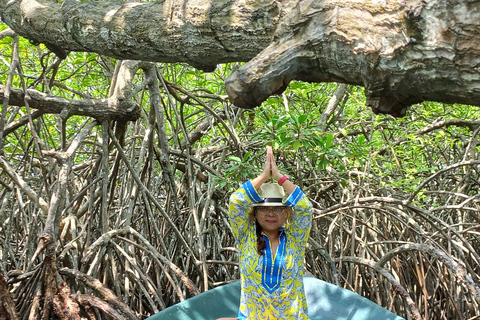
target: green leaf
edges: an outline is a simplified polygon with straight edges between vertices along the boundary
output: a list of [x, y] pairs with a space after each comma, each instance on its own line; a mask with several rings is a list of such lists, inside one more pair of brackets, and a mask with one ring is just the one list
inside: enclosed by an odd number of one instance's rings
[[365, 140], [365, 136], [362, 134], [357, 137], [357, 141], [360, 146], [363, 145], [363, 144]]
[[308, 119], [308, 115], [304, 114], [300, 115], [297, 118], [297, 122], [300, 126], [302, 124]]
[[297, 141], [294, 141], [293, 146], [296, 152], [297, 150], [298, 152], [298, 148], [299, 150], [302, 146], [301, 142], [299, 140], [295, 140]]
[[333, 141], [333, 134], [328, 134], [326, 137], [325, 145], [325, 149], [328, 150], [330, 147]]
[[227, 158], [231, 161], [241, 163], [242, 161], [239, 157], [235, 156], [230, 156]]

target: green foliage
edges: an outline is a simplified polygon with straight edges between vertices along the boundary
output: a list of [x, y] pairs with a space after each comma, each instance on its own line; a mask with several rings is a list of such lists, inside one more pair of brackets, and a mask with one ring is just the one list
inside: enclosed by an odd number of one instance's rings
[[225, 170], [225, 178], [230, 179], [234, 181], [243, 181], [254, 178], [258, 172], [258, 168], [250, 164], [256, 162], [252, 153], [253, 152], [246, 152], [242, 158], [235, 156], [229, 156], [227, 160], [231, 163]]

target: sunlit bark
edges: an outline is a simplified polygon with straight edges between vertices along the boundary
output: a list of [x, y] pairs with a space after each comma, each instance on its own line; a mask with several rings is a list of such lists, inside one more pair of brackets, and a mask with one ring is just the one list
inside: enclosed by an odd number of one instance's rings
[[475, 1], [368, 0], [331, 1], [304, 0], [290, 1], [228, 1], [224, 0], [200, 1], [163, 1], [143, 3], [108, 1], [77, 2], [72, 0], [61, 3], [47, 0], [0, 0], [0, 7], [4, 7], [2, 18], [14, 31], [36, 43], [44, 43], [62, 58], [70, 51], [89, 51], [123, 59], [169, 62], [186, 62], [202, 70], [213, 70], [217, 64], [236, 61], [250, 61], [229, 77], [226, 86], [232, 102], [241, 107], [254, 108], [270, 96], [283, 91], [293, 79], [315, 82], [341, 82], [365, 87], [367, 103], [374, 111], [403, 116], [410, 105], [424, 101], [480, 105], [480, 73], [478, 67], [480, 52], [480, 16], [479, 3]]

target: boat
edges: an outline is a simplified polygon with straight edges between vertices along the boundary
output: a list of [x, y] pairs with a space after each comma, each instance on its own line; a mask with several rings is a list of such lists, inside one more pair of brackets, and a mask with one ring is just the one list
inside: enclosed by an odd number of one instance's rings
[[[304, 285], [308, 308], [308, 315], [311, 320], [406, 320], [384, 308], [366, 298], [361, 296], [356, 293], [319, 279], [314, 277], [304, 276]], [[223, 317], [236, 317], [239, 308], [240, 294], [241, 289], [239, 280], [231, 283], [217, 287], [169, 307], [150, 317], [146, 320], [213, 320]]]

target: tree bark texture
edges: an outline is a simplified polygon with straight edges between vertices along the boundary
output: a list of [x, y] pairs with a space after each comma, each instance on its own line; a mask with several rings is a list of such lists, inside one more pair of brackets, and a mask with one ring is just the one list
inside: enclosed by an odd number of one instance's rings
[[178, 1], [172, 0], [144, 3], [109, 1], [91, 2], [36, 0], [0, 0], [3, 20], [17, 33], [35, 43], [43, 43], [63, 59], [71, 51], [89, 51], [123, 59], [165, 62], [184, 62], [206, 71], [213, 70], [217, 64], [238, 61], [250, 61], [227, 78], [226, 87], [231, 101], [239, 107], [254, 108], [270, 96], [282, 92], [292, 80], [319, 82], [338, 82], [364, 86], [368, 105], [376, 112], [402, 116], [410, 105], [425, 101], [479, 105], [480, 17], [480, 1], [364, 0], [341, 1], [337, 0], [321, 1], [316, 0], [266, 1], [244, 0]]
[[1, 0], [0, 7], [5, 7], [2, 17], [16, 32], [34, 42], [43, 43], [59, 52], [60, 57], [66, 55], [68, 51], [84, 51], [95, 52], [122, 59], [168, 62], [186, 62], [200, 69], [214, 71], [216, 64], [234, 61], [247, 61], [253, 57], [270, 42], [279, 18], [279, 0], [258, 1], [254, 0], [238, 1], [219, 0], [210, 2], [201, 0], [185, 1], [172, 0], [142, 3], [133, 2], [97, 1], [80, 2], [72, 0], [59, 3], [49, 0], [27, 0], [10, 2], [6, 0]]
[[19, 319], [15, 307], [15, 303], [10, 292], [7, 289], [7, 284], [5, 278], [0, 270], [0, 320], [15, 320]]
[[[116, 101], [104, 99], [86, 99], [82, 100], [76, 99], [68, 99], [43, 93], [33, 89], [28, 89], [27, 94], [30, 107], [38, 109], [40, 114], [34, 116], [38, 117], [42, 114], [52, 113], [50, 114], [59, 114], [63, 112], [65, 117], [73, 115], [79, 115], [91, 117], [100, 120], [106, 119], [127, 120], [133, 121], [138, 119], [139, 113], [138, 106], [130, 103], [130, 99], [121, 104]], [[25, 106], [25, 102], [26, 96], [23, 90], [18, 88], [11, 89], [8, 102], [11, 106]], [[6, 126], [5, 129], [6, 135], [28, 121], [26, 117]], [[5, 98], [6, 87], [0, 84], [0, 99]]]

